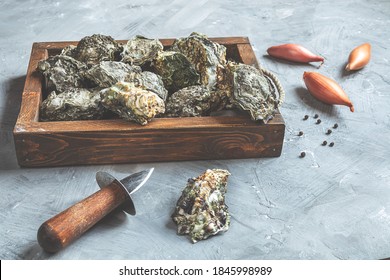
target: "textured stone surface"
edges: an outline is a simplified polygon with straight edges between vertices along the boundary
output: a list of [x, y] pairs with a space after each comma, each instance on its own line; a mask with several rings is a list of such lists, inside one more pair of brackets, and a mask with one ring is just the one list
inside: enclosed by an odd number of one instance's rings
[[[390, 94], [388, 37], [390, 39], [390, 2], [386, 0], [305, 1], [301, 0], [228, 1], [144, 0], [106, 2], [102, 1], [2, 0], [0, 12], [0, 27], [0, 164], [0, 259], [376, 259], [390, 257], [390, 150], [388, 146], [390, 139]], [[94, 33], [108, 34], [117, 39], [128, 39], [138, 34], [153, 38], [167, 38], [188, 36], [192, 31], [198, 31], [211, 36], [248, 36], [263, 67], [275, 72], [285, 88], [286, 100], [281, 109], [287, 127], [282, 155], [278, 158], [238, 160], [220, 160], [147, 164], [131, 164], [50, 168], [19, 168], [16, 161], [12, 132], [19, 109], [24, 79], [33, 42], [76, 40]], [[42, 222], [99, 189], [94, 179], [96, 171], [107, 171], [120, 178], [127, 174], [153, 166], [156, 170], [145, 186], [133, 196], [138, 215], [130, 216], [117, 212], [108, 217], [65, 250], [53, 255], [44, 254], [37, 243], [35, 234]], [[196, 176], [208, 168], [223, 168], [231, 172], [226, 200], [231, 216], [231, 227], [227, 232], [194, 245], [176, 234], [176, 227], [170, 217], [187, 178]], [[267, 47], [289, 42], [298, 43], [326, 58], [320, 72], [337, 80], [348, 94], [355, 106], [355, 112], [351, 113], [348, 108], [325, 105], [313, 99], [305, 89], [302, 77], [304, 71], [317, 71], [316, 66], [289, 63], [271, 59], [265, 56]], [[366, 41], [372, 44], [372, 61], [361, 71], [347, 74], [343, 72], [350, 50]], [[328, 136], [324, 133], [337, 122], [339, 127]], [[324, 140], [335, 143], [334, 147], [320, 146]], [[322, 123], [316, 126], [313, 116], [318, 113]], [[298, 158], [301, 151], [306, 151], [306, 157]], [[298, 131], [304, 131], [304, 136], [297, 137]], [[307, 113], [309, 120], [301, 120]]]

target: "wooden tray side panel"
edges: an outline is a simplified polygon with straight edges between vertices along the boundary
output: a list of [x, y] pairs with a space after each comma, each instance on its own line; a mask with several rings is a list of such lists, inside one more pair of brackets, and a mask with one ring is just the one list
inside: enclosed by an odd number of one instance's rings
[[262, 157], [275, 157], [281, 154], [284, 135], [284, 124], [269, 126], [261, 126], [237, 127], [233, 129], [219, 128], [214, 128], [210, 130], [206, 128], [196, 129], [174, 129], [150, 131], [118, 132], [114, 131], [108, 132], [89, 132], [37, 133], [21, 135], [17, 135], [15, 141], [19, 147], [17, 155], [20, 166], [54, 166], [78, 164], [128, 163], [189, 160], [214, 159], [251, 158]]

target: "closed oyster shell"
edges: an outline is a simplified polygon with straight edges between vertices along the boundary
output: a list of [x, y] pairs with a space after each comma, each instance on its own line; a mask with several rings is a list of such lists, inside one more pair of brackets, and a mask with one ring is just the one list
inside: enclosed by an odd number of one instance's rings
[[143, 87], [148, 90], [155, 92], [162, 100], [166, 101], [168, 94], [167, 90], [165, 89], [164, 84], [162, 78], [158, 75], [154, 73], [148, 71], [144, 71], [144, 72], [139, 73], [133, 72], [135, 73], [131, 73], [129, 77], [127, 77], [125, 81], [129, 82], [134, 83], [135, 86], [139, 86]]
[[174, 92], [178, 90], [189, 86], [196, 85], [200, 84], [200, 77], [191, 63], [182, 53], [170, 51], [160, 52], [157, 56], [152, 62], [152, 66], [155, 72], [161, 76], [163, 80], [165, 86], [170, 92]]
[[83, 120], [98, 119], [102, 118], [105, 110], [100, 103], [100, 89], [89, 90], [81, 88], [73, 88], [57, 94], [55, 91], [51, 92], [48, 96], [42, 103], [40, 107], [40, 121], [64, 121]]
[[101, 93], [102, 102], [103, 106], [125, 119], [134, 121], [142, 125], [146, 124], [154, 117], [158, 114], [161, 114], [165, 112], [165, 106], [164, 102], [157, 94], [142, 87], [135, 86], [134, 83], [122, 82], [118, 82], [118, 83], [109, 88], [102, 90]]
[[69, 45], [67, 46], [62, 50], [60, 54], [63, 55], [64, 55], [74, 58], [75, 54], [76, 46], [72, 45]]
[[170, 117], [189, 117], [204, 116], [209, 114], [212, 108], [213, 104], [213, 97], [208, 88], [204, 86], [197, 85], [184, 88], [172, 94], [168, 99], [166, 106], [166, 115]]
[[247, 111], [250, 115], [252, 120], [260, 120], [265, 123], [273, 117], [280, 103], [276, 94], [276, 90], [270, 80], [258, 69], [249, 65], [239, 63], [229, 62], [227, 67], [228, 69], [228, 80], [231, 88], [230, 95], [232, 104], [242, 110]]
[[110, 36], [103, 35], [99, 34], [93, 34], [95, 35], [85, 37], [80, 40], [76, 48], [72, 53], [74, 58], [87, 64], [88, 68], [102, 61], [112, 61], [117, 60], [122, 49], [120, 45]]
[[109, 87], [120, 81], [129, 81], [130, 77], [132, 73], [141, 73], [141, 68], [137, 66], [131, 66], [127, 64], [122, 62], [110, 61], [103, 61], [95, 65], [89, 69], [85, 72], [85, 76], [93, 85], [105, 88], [105, 87]]
[[201, 83], [211, 89], [215, 88], [218, 78], [218, 68], [223, 68], [226, 63], [226, 47], [210, 40], [205, 35], [198, 33], [192, 32], [189, 37], [176, 39], [171, 50], [180, 52], [185, 55], [188, 59], [195, 67], [195, 68], [200, 75]]
[[137, 65], [141, 66], [147, 62], [151, 62], [155, 58], [159, 52], [163, 50], [163, 46], [158, 39], [149, 39], [145, 37], [138, 35], [131, 39], [124, 45], [123, 50], [121, 54], [122, 60], [120, 61], [133, 65]]
[[173, 221], [178, 225], [177, 234], [189, 234], [191, 239], [194, 243], [198, 241], [206, 239], [211, 236], [228, 230], [230, 223], [230, 216], [227, 205], [225, 203], [225, 195], [227, 191], [227, 179], [230, 174], [227, 170], [219, 169], [209, 169], [196, 178], [189, 179], [187, 185], [183, 191], [181, 196], [177, 202], [175, 210], [172, 216]]
[[84, 82], [83, 73], [87, 70], [87, 66], [83, 63], [74, 59], [71, 57], [63, 55], [56, 55], [44, 60], [38, 62], [38, 70], [43, 73], [46, 79], [47, 89], [49, 91], [53, 91], [62, 92], [72, 88], [84, 87]]

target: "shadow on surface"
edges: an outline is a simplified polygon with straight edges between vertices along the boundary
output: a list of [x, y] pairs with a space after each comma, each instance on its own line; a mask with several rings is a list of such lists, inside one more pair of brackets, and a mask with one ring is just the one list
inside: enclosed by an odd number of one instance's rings
[[34, 260], [45, 259], [49, 259], [52, 254], [53, 256], [53, 254], [45, 252], [40, 246], [38, 243], [34, 243], [36, 244], [32, 245], [23, 252], [21, 257], [25, 260]]
[[345, 68], [348, 63], [345, 63], [341, 69], [340, 70], [340, 78], [344, 78], [352, 75], [356, 73], [358, 71], [349, 71], [345, 70]]
[[335, 116], [337, 113], [337, 111], [333, 105], [329, 105], [324, 103], [317, 100], [312, 96], [311, 95], [307, 89], [303, 87], [299, 87], [295, 89], [295, 93], [302, 101], [306, 105], [320, 112], [329, 116]]
[[1, 130], [0, 139], [0, 170], [8, 170], [20, 168], [19, 167], [16, 160], [16, 156], [12, 133], [14, 127], [18, 116], [21, 104], [22, 98], [22, 94], [26, 77], [25, 75], [23, 76], [15, 77], [10, 79], [5, 82], [5, 91], [3, 96], [5, 105], [0, 115], [0, 126]]

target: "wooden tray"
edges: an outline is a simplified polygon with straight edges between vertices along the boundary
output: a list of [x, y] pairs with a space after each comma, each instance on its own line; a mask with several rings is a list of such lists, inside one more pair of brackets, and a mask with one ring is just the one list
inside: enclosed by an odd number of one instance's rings
[[[118, 119], [106, 120], [49, 122], [39, 122], [39, 107], [42, 100], [42, 91], [43, 79], [41, 74], [36, 71], [38, 61], [60, 52], [62, 48], [70, 44], [77, 45], [78, 42], [42, 42], [33, 44], [22, 99], [21, 109], [13, 132], [18, 162], [20, 166], [32, 167], [92, 164], [129, 163], [210, 159], [235, 159], [242, 158], [275, 157], [280, 156], [284, 138], [285, 126], [282, 115], [278, 112], [273, 119], [265, 125], [252, 121], [247, 115], [176, 118], [161, 118], [155, 119], [145, 126]], [[227, 38], [210, 38], [216, 42], [225, 45], [227, 49], [227, 58], [240, 62], [258, 67], [258, 63], [248, 38], [244, 37], [229, 37]], [[174, 39], [161, 39], [162, 44], [167, 47], [173, 43]]]

